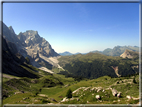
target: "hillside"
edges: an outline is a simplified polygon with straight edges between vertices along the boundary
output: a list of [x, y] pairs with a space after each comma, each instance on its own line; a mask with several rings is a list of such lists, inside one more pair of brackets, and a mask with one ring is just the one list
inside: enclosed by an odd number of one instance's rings
[[[81, 54], [69, 56], [63, 56], [60, 58], [59, 59], [59, 64], [66, 70], [59, 73], [64, 74], [66, 74], [65, 73], [70, 75], [83, 77], [93, 79], [93, 78], [97, 78], [103, 76], [108, 75], [112, 77], [117, 77], [118, 75], [125, 76], [132, 75], [138, 72], [138, 68], [134, 68], [133, 70], [133, 66], [138, 66], [139, 62], [138, 59], [139, 61], [138, 57], [131, 59], [118, 57], [108, 56], [102, 54], [96, 53], [89, 53], [85, 55], [83, 55]], [[115, 71], [116, 70], [112, 67], [118, 67], [118, 71]], [[117, 74], [115, 73], [117, 72]]]
[[[24, 77], [15, 77], [8, 75], [3, 74], [3, 91], [2, 89], [3, 97], [3, 104], [52, 104], [53, 107], [55, 103], [56, 104], [135, 104], [139, 103], [139, 75], [128, 77], [112, 78], [108, 76], [104, 76], [97, 79], [88, 80], [88, 79], [81, 80], [80, 82], [73, 80], [75, 79], [70, 77], [66, 78], [65, 76], [57, 74], [51, 75], [47, 73], [47, 75], [45, 72], [44, 77], [40, 77], [39, 79], [32, 79]], [[69, 89], [73, 90], [72, 91], [72, 98], [68, 98], [67, 99], [66, 94]], [[99, 96], [99, 98], [97, 97], [95, 96]]]

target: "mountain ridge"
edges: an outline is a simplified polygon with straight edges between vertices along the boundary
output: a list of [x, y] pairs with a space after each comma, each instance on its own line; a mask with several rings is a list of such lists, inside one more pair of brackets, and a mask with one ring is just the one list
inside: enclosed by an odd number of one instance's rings
[[[50, 69], [56, 64], [52, 64], [50, 60], [45, 60], [40, 57], [41, 55], [46, 57], [48, 58], [53, 57], [57, 58], [56, 57], [60, 56], [59, 54], [55, 52], [51, 45], [50, 45], [48, 41], [46, 41], [42, 36], [41, 38], [37, 31], [31, 30], [27, 30], [27, 31], [22, 33], [21, 31], [18, 35], [16, 35], [12, 26], [8, 27], [3, 23], [2, 22], [3, 26], [3, 35], [2, 35], [3, 37], [7, 42], [10, 48], [12, 53], [16, 54], [18, 53], [25, 57], [28, 57], [30, 61], [30, 64], [34, 65], [36, 67], [46, 67]], [[10, 46], [11, 45], [13, 46]]]
[[[94, 53], [98, 52], [96, 53], [101, 53], [108, 56], [119, 56], [123, 53], [124, 53], [126, 49], [138, 52], [139, 51], [139, 47], [137, 46], [133, 46], [127, 45], [129, 46], [115, 46], [115, 47], [111, 49], [112, 48], [107, 48], [102, 51], [97, 51], [99, 50], [92, 51], [85, 53], [80, 53], [83, 54], [87, 54], [91, 52]], [[63, 56], [72, 55], [76, 55], [76, 53], [74, 54], [70, 52], [66, 51], [62, 53], [58, 53]], [[78, 51], [78, 53], [79, 53], [79, 52]], [[68, 55], [68, 53], [69, 53], [69, 54]]]

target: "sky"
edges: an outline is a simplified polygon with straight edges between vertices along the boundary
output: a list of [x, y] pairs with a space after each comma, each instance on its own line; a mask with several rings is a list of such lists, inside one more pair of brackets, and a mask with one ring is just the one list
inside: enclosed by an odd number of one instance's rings
[[81, 52], [79, 53], [84, 53], [95, 50], [102, 51], [107, 48], [113, 48], [116, 46], [139, 46], [139, 3], [3, 3], [3, 22], [8, 26], [12, 26], [16, 34], [18, 34], [27, 30], [33, 30], [37, 31], [40, 36], [46, 39], [57, 53], [61, 53], [67, 51], [74, 53]]

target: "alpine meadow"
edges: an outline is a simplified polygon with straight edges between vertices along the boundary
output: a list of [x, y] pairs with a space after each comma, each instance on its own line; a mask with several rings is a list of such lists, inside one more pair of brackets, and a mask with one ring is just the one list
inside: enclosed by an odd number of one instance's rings
[[[38, 104], [42, 104], [41, 106], [69, 106], [73, 104], [73, 106], [91, 106], [104, 105], [115, 106], [123, 104], [123, 105], [138, 106], [141, 104], [140, 89], [141, 89], [140, 64], [139, 65], [141, 55], [139, 43], [139, 8], [138, 3], [3, 3], [3, 21], [1, 21], [2, 27], [2, 73], [2, 106], [7, 106], [16, 104], [20, 104], [21, 107], [30, 104], [34, 106], [39, 106]], [[133, 6], [135, 8], [129, 8]]]

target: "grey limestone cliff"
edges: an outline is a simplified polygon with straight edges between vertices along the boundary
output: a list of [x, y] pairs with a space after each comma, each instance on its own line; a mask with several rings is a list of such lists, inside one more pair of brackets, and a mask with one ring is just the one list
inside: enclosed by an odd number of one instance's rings
[[49, 67], [50, 69], [52, 65], [53, 66], [50, 61], [43, 59], [42, 56], [46, 57], [47, 58], [61, 56], [57, 53], [56, 53], [49, 43], [49, 42], [44, 39], [45, 38], [40, 37], [40, 36], [37, 31], [32, 30], [28, 30], [25, 32], [20, 32], [17, 36], [15, 33], [13, 28], [11, 27], [13, 26], [7, 27], [3, 22], [3, 37], [6, 41], [10, 50], [15, 54], [19, 53], [20, 54], [24, 56], [24, 57], [28, 57], [30, 60], [31, 64], [32, 64], [37, 67], [42, 66]]

